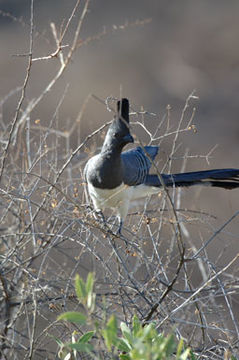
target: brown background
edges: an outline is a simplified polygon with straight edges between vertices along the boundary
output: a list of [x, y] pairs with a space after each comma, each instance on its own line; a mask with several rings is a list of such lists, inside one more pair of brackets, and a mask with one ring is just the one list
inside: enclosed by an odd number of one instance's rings
[[[177, 156], [183, 155], [187, 147], [192, 155], [198, 154], [206, 155], [214, 145], [219, 144], [210, 161], [210, 167], [239, 167], [238, 154], [239, 130], [239, 101], [239, 53], [238, 40], [239, 30], [238, 19], [239, 5], [237, 1], [226, 2], [217, 0], [207, 1], [131, 1], [102, 0], [91, 2], [89, 12], [82, 29], [82, 40], [93, 37], [89, 43], [80, 47], [76, 53], [72, 62], [54, 89], [34, 111], [32, 121], [40, 117], [42, 123], [47, 125], [54, 112], [59, 100], [68, 86], [63, 105], [59, 113], [59, 126], [62, 131], [74, 121], [87, 95], [92, 93], [103, 99], [109, 96], [119, 97], [121, 87], [123, 96], [127, 96], [135, 108], [139, 110], [141, 105], [147, 110], [157, 113], [158, 117], [149, 119], [146, 126], [154, 128], [164, 115], [167, 104], [171, 105], [171, 124], [174, 128], [179, 121], [186, 98], [195, 89], [199, 99], [191, 102], [197, 109], [194, 121], [198, 130], [197, 135], [190, 132], [183, 135], [180, 139], [181, 146]], [[22, 83], [25, 76], [27, 58], [12, 55], [27, 53], [29, 42], [29, 1], [8, 1], [0, 2], [0, 9], [11, 15], [0, 17], [1, 32], [0, 37], [0, 74], [1, 82], [0, 95], [3, 97]], [[48, 55], [56, 49], [50, 29], [50, 22], [55, 22], [58, 29], [71, 12], [75, 1], [35, 1], [35, 24], [34, 57]], [[197, 198], [192, 201], [191, 191], [184, 194], [185, 199], [189, 198], [189, 207], [208, 211], [219, 217], [219, 224], [229, 218], [238, 208], [239, 192], [235, 190], [230, 192], [222, 190], [208, 189], [202, 191], [196, 189]], [[58, 68], [58, 59], [34, 62], [27, 94], [28, 101], [41, 92]], [[88, 134], [111, 117], [104, 107], [95, 100], [90, 100], [80, 126], [80, 138], [73, 140], [71, 144], [72, 148]], [[12, 119], [18, 97], [11, 97], [3, 106], [3, 116], [5, 123]], [[187, 162], [186, 170], [209, 169], [205, 159], [192, 159]], [[232, 230], [233, 234], [230, 244], [234, 249], [238, 249], [238, 220], [236, 219]], [[162, 154], [169, 154], [173, 139], [167, 138], [161, 146]], [[147, 137], [136, 127], [135, 132], [147, 142]], [[179, 172], [182, 162], [174, 161], [174, 169]], [[145, 25], [132, 25], [138, 21], [145, 21]], [[101, 37], [103, 31], [107, 32]], [[152, 19], [148, 24], [147, 19]], [[93, 40], [99, 35], [99, 39]], [[190, 116], [188, 112], [186, 119]]]

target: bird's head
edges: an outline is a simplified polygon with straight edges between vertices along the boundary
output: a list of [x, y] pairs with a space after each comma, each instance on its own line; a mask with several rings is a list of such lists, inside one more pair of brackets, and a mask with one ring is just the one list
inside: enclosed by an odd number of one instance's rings
[[131, 134], [130, 135], [129, 124], [129, 103], [128, 99], [124, 98], [117, 102], [117, 113], [106, 135], [102, 150], [109, 149], [121, 151], [126, 144], [135, 142]]

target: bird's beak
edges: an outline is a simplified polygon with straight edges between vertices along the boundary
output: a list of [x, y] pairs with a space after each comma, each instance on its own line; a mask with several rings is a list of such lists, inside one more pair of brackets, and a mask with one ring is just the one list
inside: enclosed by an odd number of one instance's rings
[[125, 143], [134, 143], [134, 139], [131, 134], [126, 134], [128, 135], [125, 135], [123, 139]]

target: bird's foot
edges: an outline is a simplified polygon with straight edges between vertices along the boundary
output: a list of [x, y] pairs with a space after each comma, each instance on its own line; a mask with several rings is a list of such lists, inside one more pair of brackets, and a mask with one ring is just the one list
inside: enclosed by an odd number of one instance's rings
[[104, 225], [106, 225], [106, 221], [103, 213], [101, 210], [95, 210], [93, 213], [94, 216], [96, 220], [103, 222]]

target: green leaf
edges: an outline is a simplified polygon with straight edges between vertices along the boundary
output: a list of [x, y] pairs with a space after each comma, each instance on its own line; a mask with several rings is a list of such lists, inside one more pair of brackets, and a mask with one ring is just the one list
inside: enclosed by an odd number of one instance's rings
[[133, 316], [132, 325], [132, 333], [135, 338], [138, 333], [142, 328], [142, 326], [137, 316], [135, 315]]
[[86, 287], [84, 282], [81, 277], [77, 274], [75, 278], [75, 288], [76, 294], [78, 298], [81, 302], [86, 299], [87, 294], [86, 291]]
[[126, 339], [122, 339], [118, 338], [117, 341], [118, 342], [114, 345], [118, 348], [117, 349], [123, 352], [129, 352], [131, 349], [132, 348]]
[[182, 354], [183, 346], [183, 339], [181, 338], [177, 347], [176, 360], [178, 360], [180, 356], [181, 352]]
[[75, 343], [67, 344], [67, 346], [74, 350], [76, 350], [82, 352], [91, 352], [93, 349], [93, 345], [84, 343], [77, 343], [79, 342]]
[[107, 324], [107, 330], [109, 330], [114, 337], [117, 335], [117, 321], [115, 316], [113, 314], [108, 321]]
[[183, 355], [182, 353], [179, 359], [182, 360], [187, 360], [191, 352], [190, 348], [187, 348], [183, 353]]
[[169, 335], [165, 338], [164, 345], [164, 349], [166, 356], [167, 356], [171, 355], [174, 351], [176, 346], [175, 340], [173, 335], [171, 335], [173, 334]]
[[87, 297], [87, 306], [90, 311], [93, 311], [94, 310], [95, 302], [96, 294], [92, 292], [93, 293], [89, 293]]
[[86, 289], [87, 295], [91, 294], [93, 292], [94, 280], [94, 276], [92, 272], [90, 272], [87, 277], [86, 285]]
[[75, 323], [84, 324], [86, 323], [86, 316], [83, 314], [79, 312], [68, 312], [64, 313], [59, 316], [58, 317], [58, 321], [63, 320]]
[[144, 327], [143, 327], [142, 331], [142, 335], [139, 335], [143, 338], [141, 339], [144, 339], [148, 341], [149, 340], [153, 337], [157, 337], [158, 335], [155, 329], [155, 325], [152, 323], [149, 324]]
[[58, 352], [58, 355], [59, 359], [64, 360], [72, 359], [71, 358], [71, 354], [69, 350], [65, 348], [61, 348]]
[[113, 315], [112, 315], [107, 323], [106, 327], [103, 331], [102, 329], [102, 334], [105, 340], [105, 341], [108, 351], [111, 351], [112, 346], [116, 344], [114, 343], [117, 343], [117, 321], [115, 316]]
[[131, 357], [130, 356], [125, 354], [122, 354], [118, 357], [122, 360], [131, 360]]
[[132, 344], [133, 340], [133, 338], [131, 332], [129, 328], [126, 324], [122, 322], [120, 325], [122, 334], [129, 343], [130, 344]]
[[78, 339], [77, 343], [86, 343], [92, 338], [95, 333], [95, 331], [90, 331], [81, 336], [79, 340]]

